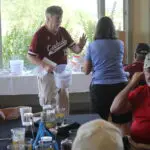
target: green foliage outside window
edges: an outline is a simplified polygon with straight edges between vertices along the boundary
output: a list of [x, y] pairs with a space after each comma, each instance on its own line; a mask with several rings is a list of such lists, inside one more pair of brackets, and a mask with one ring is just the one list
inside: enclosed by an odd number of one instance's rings
[[[44, 12], [46, 8], [54, 3], [54, 0], [2, 0], [2, 31], [4, 32], [2, 36], [2, 40], [3, 62], [4, 66], [8, 66], [9, 60], [12, 59], [17, 58], [24, 59], [25, 64], [26, 66], [30, 65], [30, 64], [26, 58], [27, 53], [32, 37], [34, 33], [44, 22]], [[78, 41], [80, 34], [78, 33], [85, 33], [87, 37], [88, 42], [87, 43], [92, 41], [95, 28], [96, 20], [89, 14], [80, 10], [75, 13], [70, 10], [67, 6], [63, 5], [63, 0], [61, 5], [63, 6], [64, 14], [62, 26], [66, 28], [68, 30], [75, 41]], [[73, 53], [69, 52], [69, 56], [71, 57]], [[83, 56], [84, 52], [82, 52]]]

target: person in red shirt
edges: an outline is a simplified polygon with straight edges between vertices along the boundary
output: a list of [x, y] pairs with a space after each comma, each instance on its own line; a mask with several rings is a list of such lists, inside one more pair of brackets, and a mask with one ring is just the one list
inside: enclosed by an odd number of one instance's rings
[[132, 114], [133, 118], [132, 123], [130, 129], [130, 133], [131, 137], [136, 143], [149, 144], [150, 144], [150, 54], [149, 52], [146, 56], [144, 63], [144, 72], [146, 83], [146, 85], [140, 86], [135, 89], [134, 88], [138, 83], [143, 75], [143, 72], [139, 72], [135, 73], [130, 81], [126, 87], [117, 95], [112, 104], [111, 108], [111, 112], [115, 114], [120, 114], [132, 110]]
[[[137, 47], [135, 51], [135, 59], [133, 63], [128, 65], [124, 66], [124, 70], [127, 72], [129, 72], [129, 78], [131, 79], [134, 73], [137, 72], [143, 72], [143, 70], [144, 60], [147, 53], [150, 52], [150, 46], [148, 44], [144, 43], [138, 43]], [[146, 83], [145, 80], [146, 79], [141, 79], [140, 83], [139, 84], [141, 85]]]
[[34, 35], [31, 44], [29, 48], [27, 57], [31, 63], [35, 64], [41, 67], [48, 72], [48, 74], [42, 77], [38, 78], [39, 92], [39, 97], [40, 105], [50, 104], [55, 101], [56, 101], [56, 97], [57, 91], [55, 83], [53, 74], [52, 73], [54, 69], [54, 66], [46, 63], [42, 61], [45, 57], [50, 60], [56, 63], [57, 65], [62, 64], [67, 64], [67, 49], [70, 48], [73, 52], [77, 54], [81, 52], [86, 42], [86, 35], [85, 37], [84, 33], [77, 44], [75, 43], [66, 29], [60, 26], [61, 25], [63, 12], [62, 8], [58, 6], [51, 6], [46, 9], [45, 16], [46, 14], [46, 20], [45, 25], [40, 28]]

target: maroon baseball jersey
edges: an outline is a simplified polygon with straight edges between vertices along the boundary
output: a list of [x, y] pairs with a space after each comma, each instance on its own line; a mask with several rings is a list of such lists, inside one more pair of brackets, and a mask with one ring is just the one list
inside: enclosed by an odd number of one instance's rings
[[[135, 72], [143, 72], [143, 69], [144, 63], [139, 61], [135, 61], [135, 62], [131, 64], [124, 67], [124, 69], [125, 71], [130, 73], [130, 74], [129, 78], [133, 78], [131, 77], [133, 76]], [[143, 85], [146, 84], [145, 77], [143, 76], [144, 77], [140, 80], [139, 85]]]
[[124, 69], [125, 71], [130, 73], [130, 79], [132, 77], [135, 72], [143, 72], [143, 67], [144, 63], [139, 61], [137, 61], [133, 63], [124, 67]]
[[62, 27], [61, 26], [56, 34], [51, 33], [45, 26], [42, 26], [34, 35], [31, 44], [28, 51], [28, 54], [35, 56], [37, 56], [41, 59], [44, 59], [42, 58], [46, 57], [51, 60], [58, 64], [66, 64], [67, 62], [67, 48], [72, 46], [75, 44], [68, 32]]

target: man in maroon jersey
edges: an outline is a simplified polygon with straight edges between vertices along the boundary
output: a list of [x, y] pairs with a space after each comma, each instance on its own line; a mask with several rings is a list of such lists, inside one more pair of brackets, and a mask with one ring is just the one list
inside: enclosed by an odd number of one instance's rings
[[[150, 52], [150, 48], [148, 44], [144, 43], [139, 43], [137, 46], [135, 53], [135, 59], [133, 63], [128, 65], [124, 67], [124, 70], [130, 74], [129, 77], [131, 79], [134, 73], [137, 72], [142, 72], [143, 70], [144, 60], [147, 53]], [[146, 79], [141, 79], [140, 83], [138, 84], [144, 84], [146, 83], [145, 80]]]
[[46, 104], [50, 104], [54, 101], [56, 101], [55, 98], [57, 92], [54, 80], [54, 76], [53, 76], [52, 72], [54, 68], [53, 66], [46, 63], [41, 60], [45, 57], [59, 65], [60, 64], [67, 64], [67, 48], [70, 48], [73, 52], [77, 54], [81, 52], [86, 42], [86, 38], [84, 34], [82, 36], [77, 44], [74, 42], [70, 35], [65, 28], [59, 26], [61, 25], [62, 19], [63, 11], [61, 7], [57, 6], [51, 6], [46, 9], [45, 16], [46, 14], [46, 20], [45, 25], [40, 28], [34, 35], [30, 46], [28, 52], [28, 58], [32, 63], [40, 66], [48, 72], [48, 74], [39, 79], [39, 92], [40, 104], [42, 105]]

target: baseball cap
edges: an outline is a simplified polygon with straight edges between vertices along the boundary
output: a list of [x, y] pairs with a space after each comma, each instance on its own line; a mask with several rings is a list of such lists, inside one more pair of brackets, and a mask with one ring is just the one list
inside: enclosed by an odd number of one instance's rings
[[74, 141], [72, 146], [72, 150], [123, 150], [124, 148], [122, 138], [122, 134], [120, 130], [117, 127], [110, 123], [101, 119], [96, 119], [98, 120], [91, 121], [84, 124], [78, 129], [77, 134]]
[[136, 52], [136, 53], [145, 55], [150, 52], [150, 46], [148, 44], [144, 43], [140, 43], [137, 45]]
[[146, 56], [144, 62], [144, 67], [145, 69], [150, 67], [150, 51]]

